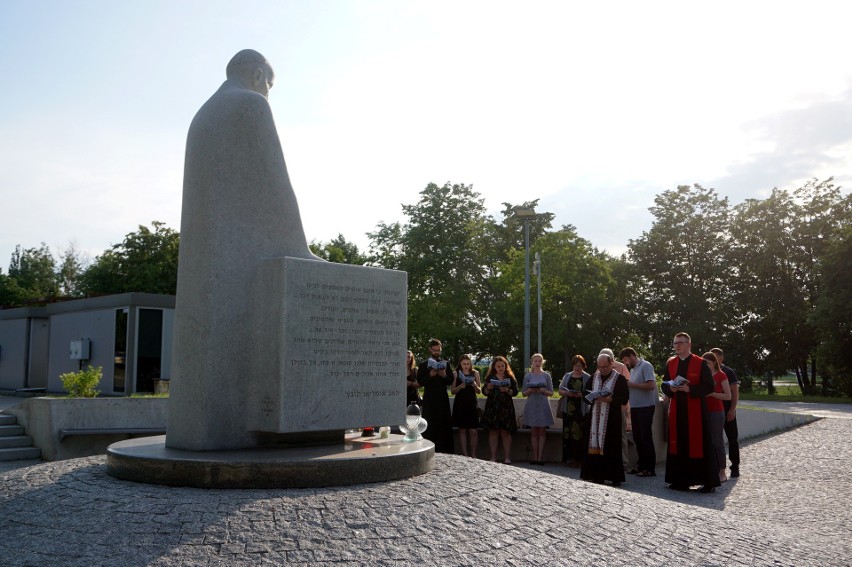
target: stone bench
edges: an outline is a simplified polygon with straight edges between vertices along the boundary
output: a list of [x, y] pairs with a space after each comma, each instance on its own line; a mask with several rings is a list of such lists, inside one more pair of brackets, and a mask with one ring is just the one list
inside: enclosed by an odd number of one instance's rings
[[[527, 398], [517, 397], [513, 399], [519, 427], [513, 435], [512, 441], [511, 460], [521, 462], [529, 461], [532, 457], [531, 436], [531, 429], [524, 427], [523, 420], [523, 414]], [[546, 437], [544, 453], [545, 462], [558, 463], [562, 460], [563, 443], [562, 438], [562, 419], [554, 417], [554, 424], [546, 430]], [[663, 428], [664, 422], [662, 404], [658, 404], [652, 427], [658, 462], [664, 462], [666, 455], [666, 446], [663, 439]], [[487, 431], [480, 429], [476, 456], [480, 458], [490, 458], [490, 450]], [[637, 461], [637, 455], [632, 437], [632, 432], [628, 432], [628, 462], [632, 464]], [[461, 453], [459, 435], [457, 429], [454, 433], [455, 450], [457, 454]], [[556, 415], [558, 399], [551, 397], [550, 402], [552, 415]], [[484, 410], [485, 398], [477, 398], [480, 409]], [[503, 460], [501, 443], [498, 447], [498, 459]], [[450, 401], [451, 408], [455, 399], [451, 396]]]

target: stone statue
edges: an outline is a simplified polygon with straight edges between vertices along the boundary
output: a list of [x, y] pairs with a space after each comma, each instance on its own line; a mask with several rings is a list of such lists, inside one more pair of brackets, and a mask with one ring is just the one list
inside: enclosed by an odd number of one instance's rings
[[307, 487], [383, 481], [421, 474], [431, 469], [435, 446], [425, 439], [404, 444], [389, 438], [381, 449], [346, 430], [375, 425], [396, 425], [406, 421], [404, 376], [407, 341], [407, 274], [401, 271], [320, 261], [310, 252], [267, 98], [275, 77], [268, 60], [253, 50], [239, 51], [227, 66], [227, 79], [194, 116], [187, 137], [167, 432], [164, 436], [131, 439], [109, 446], [107, 472], [117, 478], [173, 485], [228, 488]]
[[186, 147], [173, 362], [173, 376], [170, 406], [182, 409], [170, 411], [166, 446], [192, 450], [239, 448], [254, 444], [243, 424], [244, 397], [251, 347], [249, 292], [262, 259], [284, 257], [315, 259], [307, 244], [296, 198], [292, 188], [267, 96], [276, 76], [264, 55], [249, 49], [237, 53], [226, 66], [226, 80], [196, 114], [189, 128]]

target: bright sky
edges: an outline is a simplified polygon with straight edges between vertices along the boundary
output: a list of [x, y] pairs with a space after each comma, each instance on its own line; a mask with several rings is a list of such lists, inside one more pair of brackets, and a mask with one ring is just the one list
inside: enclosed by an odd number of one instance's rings
[[749, 197], [765, 197], [773, 187], [794, 189], [807, 179], [833, 176], [846, 193], [852, 185], [852, 65], [846, 4], [832, 1], [609, 2], [346, 0], [204, 1], [148, 0], [144, 2], [1, 0], [0, 5], [0, 264], [5, 274], [16, 243], [28, 248], [46, 242], [57, 254], [72, 241], [92, 258], [142, 224], [158, 220], [179, 231], [185, 134], [195, 112], [223, 81], [226, 62], [240, 49], [253, 48], [267, 56], [277, 73], [270, 99], [308, 238], [327, 241], [340, 233], [364, 250], [378, 222], [402, 220], [401, 204], [414, 203], [428, 182], [472, 184], [495, 216], [503, 203], [541, 198], [539, 210], [554, 212], [556, 227], [571, 223], [593, 244], [617, 254], [652, 224], [649, 208], [657, 194], [681, 184], [701, 183], [738, 203]]

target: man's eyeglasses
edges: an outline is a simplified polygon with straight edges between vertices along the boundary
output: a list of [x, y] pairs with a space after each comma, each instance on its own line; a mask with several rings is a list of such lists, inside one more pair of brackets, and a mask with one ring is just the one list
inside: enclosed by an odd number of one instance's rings
[[687, 344], [687, 341], [675, 341], [674, 343], [673, 341], [673, 346], [675, 346], [675, 347], [680, 344]]

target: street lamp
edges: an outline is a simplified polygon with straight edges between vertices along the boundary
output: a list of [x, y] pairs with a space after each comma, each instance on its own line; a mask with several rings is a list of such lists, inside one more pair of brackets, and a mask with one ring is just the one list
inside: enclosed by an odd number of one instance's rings
[[524, 227], [525, 249], [525, 296], [524, 319], [524, 366], [527, 370], [530, 358], [530, 318], [529, 314], [530, 308], [530, 272], [529, 221], [537, 217], [535, 210], [527, 207], [516, 206], [513, 210], [516, 217], [522, 220]]
[[537, 277], [537, 310], [538, 314], [537, 325], [537, 352], [541, 353], [543, 352], [542, 339], [542, 323], [543, 315], [541, 297], [542, 293], [541, 282], [541, 257], [539, 252], [535, 252], [534, 273]]

